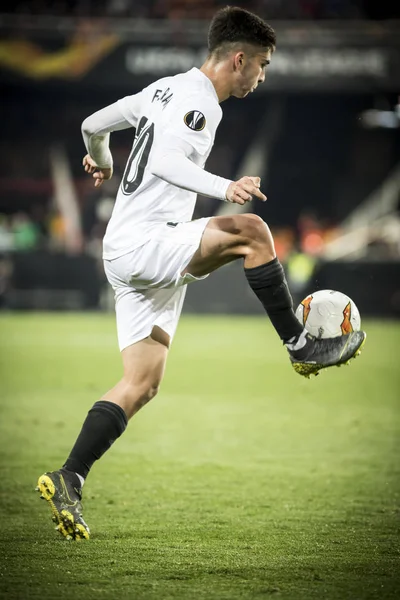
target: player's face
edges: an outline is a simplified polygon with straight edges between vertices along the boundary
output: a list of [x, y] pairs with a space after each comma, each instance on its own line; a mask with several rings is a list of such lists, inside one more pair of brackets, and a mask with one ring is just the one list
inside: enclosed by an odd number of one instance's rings
[[266, 69], [271, 60], [272, 53], [272, 49], [264, 50], [256, 49], [239, 53], [235, 57], [236, 64], [235, 77], [232, 95], [238, 98], [243, 98], [256, 89], [259, 84], [264, 82], [266, 74]]

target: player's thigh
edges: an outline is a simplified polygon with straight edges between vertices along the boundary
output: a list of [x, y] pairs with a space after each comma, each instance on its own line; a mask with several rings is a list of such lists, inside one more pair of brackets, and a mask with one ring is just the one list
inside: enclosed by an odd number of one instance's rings
[[274, 245], [271, 233], [266, 223], [259, 216], [252, 214], [242, 214], [244, 215], [221, 216], [211, 218], [204, 231], [199, 247], [188, 264], [184, 272], [199, 277], [211, 272], [226, 264], [239, 258], [243, 258], [253, 250], [254, 246], [262, 244], [269, 246], [272, 258], [274, 254]]
[[124, 374], [124, 378], [128, 383], [136, 388], [145, 390], [152, 389], [156, 390], [161, 383], [164, 373], [168, 354], [169, 344], [169, 336], [155, 325], [154, 330], [155, 336], [151, 335], [123, 349], [121, 353], [123, 364]]

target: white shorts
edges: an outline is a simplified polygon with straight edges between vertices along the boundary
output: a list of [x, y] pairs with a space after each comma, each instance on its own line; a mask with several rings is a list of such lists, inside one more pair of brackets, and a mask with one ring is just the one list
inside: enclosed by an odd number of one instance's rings
[[163, 329], [172, 340], [179, 320], [186, 291], [186, 284], [206, 277], [197, 278], [189, 274], [181, 275], [200, 245], [201, 238], [210, 218], [203, 218], [183, 223], [165, 223], [155, 226], [148, 241], [127, 254], [112, 260], [104, 260], [105, 274], [115, 293], [115, 305], [117, 325], [118, 343], [121, 350], [149, 336], [155, 324]]

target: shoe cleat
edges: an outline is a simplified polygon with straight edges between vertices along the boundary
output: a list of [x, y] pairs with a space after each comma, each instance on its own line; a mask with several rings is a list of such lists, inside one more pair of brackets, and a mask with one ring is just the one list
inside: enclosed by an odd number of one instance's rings
[[329, 338], [319, 339], [307, 334], [306, 339], [306, 344], [302, 349], [295, 351], [289, 350], [289, 354], [292, 365], [297, 373], [307, 378], [311, 375], [317, 375], [321, 370], [335, 365], [339, 367], [343, 364], [349, 364], [352, 359], [361, 354], [361, 350], [366, 340], [366, 333], [362, 331], [356, 331], [351, 333], [333, 338]]
[[64, 469], [57, 471], [46, 473], [39, 478], [37, 489], [41, 494], [41, 498], [46, 500], [50, 506], [52, 514], [51, 518], [54, 523], [58, 523], [55, 529], [68, 540], [90, 539], [90, 530], [82, 517], [81, 490], [74, 485], [74, 479], [75, 475]]

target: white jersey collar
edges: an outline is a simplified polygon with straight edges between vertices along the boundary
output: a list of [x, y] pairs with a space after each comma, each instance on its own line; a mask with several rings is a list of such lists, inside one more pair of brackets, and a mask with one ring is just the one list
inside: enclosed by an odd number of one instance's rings
[[197, 67], [193, 67], [189, 72], [194, 75], [206, 82], [207, 85], [212, 92], [216, 99], [219, 104], [218, 94], [217, 96], [217, 94], [214, 86], [210, 79], [199, 69]]

